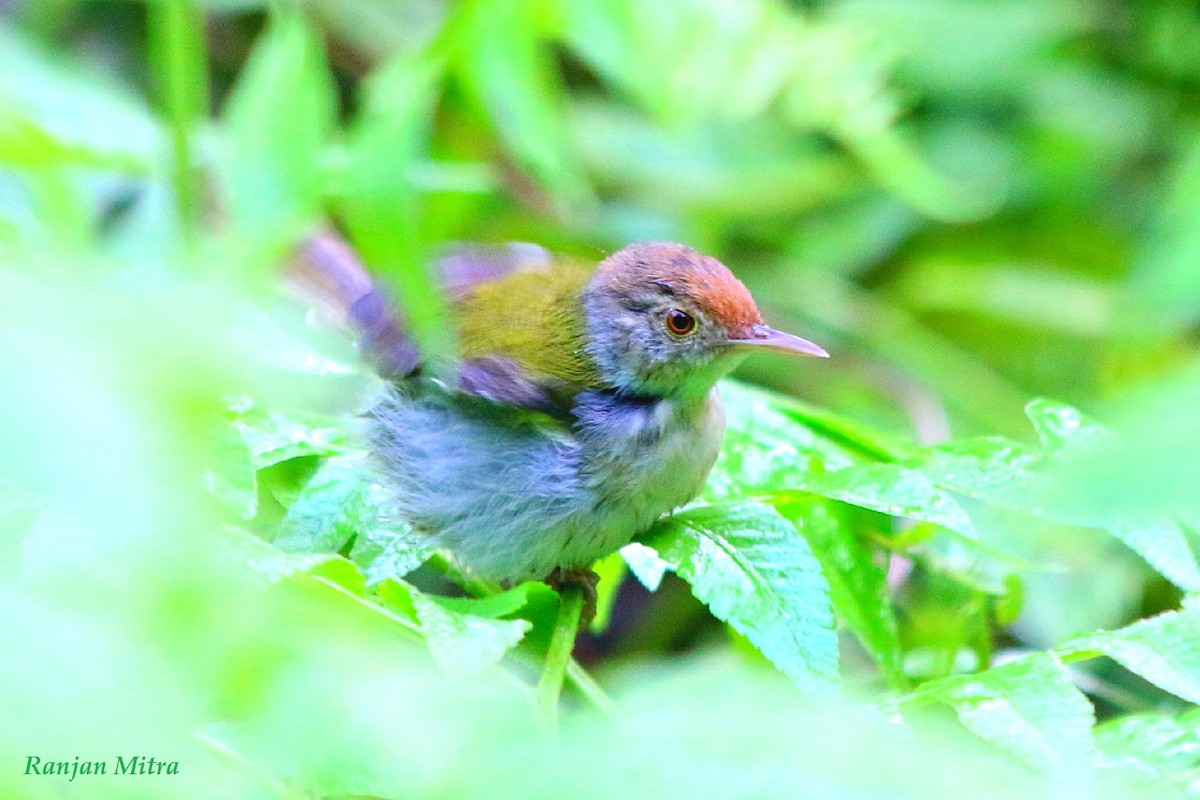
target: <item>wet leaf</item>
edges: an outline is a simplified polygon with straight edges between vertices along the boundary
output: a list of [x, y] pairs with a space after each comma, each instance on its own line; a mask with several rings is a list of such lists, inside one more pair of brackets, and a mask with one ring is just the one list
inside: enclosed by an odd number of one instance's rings
[[870, 464], [827, 473], [819, 473], [806, 476], [797, 486], [820, 495], [891, 515], [932, 522], [972, 539], [977, 535], [973, 524], [967, 514], [952, 495], [934, 484], [919, 472], [896, 464]]
[[371, 478], [362, 456], [336, 456], [325, 461], [301, 491], [283, 519], [273, 539], [275, 546], [287, 551], [317, 553], [338, 552], [357, 532], [376, 528], [378, 508], [371, 502]]
[[[835, 690], [838, 683], [837, 652], [828, 587], [817, 560], [803, 537], [773, 509], [753, 501], [696, 507], [666, 517], [640, 539], [640, 544], [651, 550], [691, 585], [693, 593], [719, 618], [745, 636], [806, 693], [817, 695]], [[637, 575], [640, 569], [630, 564]]]
[[1031, 402], [1026, 410], [1043, 446], [1040, 452], [995, 436], [938, 446], [904, 463], [944, 489], [1064, 525], [1102, 529], [1119, 539], [1175, 584], [1188, 591], [1200, 589], [1200, 566], [1189, 542], [1189, 536], [1179, 523], [1164, 514], [1135, 514], [1115, 503], [1078, 491], [1069, 478], [1090, 461], [1119, 445], [1112, 433], [1071, 406], [1044, 399]]
[[809, 544], [821, 564], [822, 572], [829, 582], [831, 600], [838, 615], [858, 638], [890, 684], [899, 689], [906, 684], [897, 624], [887, 582], [886, 562], [876, 558], [867, 536], [887, 523], [887, 519], [836, 503], [807, 496], [802, 496], [777, 502], [776, 509], [792, 523]]
[[1200, 703], [1200, 606], [1193, 604], [1180, 611], [1172, 611], [1140, 621], [1122, 629], [1079, 636], [1069, 640], [1057, 649], [1066, 658], [1076, 655], [1104, 654], [1158, 687], [1193, 703]]
[[375, 587], [387, 578], [401, 579], [426, 561], [433, 552], [426, 538], [414, 532], [398, 520], [375, 520], [374, 526], [368, 518], [364, 529], [359, 530], [349, 557], [363, 570], [368, 586]]
[[969, 730], [1034, 769], [1045, 772], [1069, 773], [1090, 761], [1093, 750], [1091, 731], [1094, 720], [1094, 710], [1086, 698], [1073, 684], [1065, 668], [1054, 655], [1035, 653], [976, 674], [956, 675], [928, 682], [908, 697], [912, 699], [934, 699], [950, 706]]
[[722, 449], [704, 491], [705, 499], [716, 500], [753, 494], [764, 494], [804, 487], [805, 473], [819, 468], [844, 468], [857, 462], [834, 442], [822, 438], [809, 427], [786, 414], [777, 396], [729, 380], [720, 385], [726, 411], [726, 428]]
[[1106, 766], [1129, 769], [1156, 779], [1177, 778], [1184, 781], [1200, 767], [1200, 711], [1193, 709], [1177, 716], [1161, 714], [1133, 714], [1109, 720], [1095, 727], [1095, 736], [1099, 761]]
[[419, 623], [431, 653], [439, 666], [452, 676], [465, 677], [478, 674], [496, 665], [510, 649], [521, 641], [531, 624], [526, 619], [500, 620], [455, 610], [403, 582], [388, 579], [380, 586], [379, 595], [385, 604], [402, 612]]
[[232, 425], [249, 450], [254, 469], [261, 469], [283, 461], [306, 456], [330, 456], [346, 453], [351, 449], [352, 437], [348, 424], [343, 420], [305, 412], [263, 408], [243, 399], [231, 402], [234, 413]]

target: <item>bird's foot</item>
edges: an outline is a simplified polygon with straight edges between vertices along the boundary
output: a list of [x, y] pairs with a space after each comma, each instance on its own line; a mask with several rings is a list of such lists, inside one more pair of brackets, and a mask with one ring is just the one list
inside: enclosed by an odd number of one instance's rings
[[599, 579], [598, 573], [588, 568], [568, 568], [558, 567], [543, 580], [546, 584], [560, 594], [564, 586], [571, 585], [577, 586], [583, 591], [584, 603], [580, 618], [580, 630], [587, 628], [595, 617], [597, 605], [597, 594], [596, 585]]

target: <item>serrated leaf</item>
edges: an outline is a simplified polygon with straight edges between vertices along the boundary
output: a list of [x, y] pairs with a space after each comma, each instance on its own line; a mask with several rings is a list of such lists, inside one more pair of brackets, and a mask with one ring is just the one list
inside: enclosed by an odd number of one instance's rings
[[798, 487], [823, 496], [879, 512], [934, 523], [972, 539], [978, 537], [974, 526], [967, 514], [951, 494], [936, 486], [919, 472], [897, 464], [881, 463], [856, 466], [830, 473], [817, 473], [805, 476]]
[[358, 532], [376, 527], [378, 510], [371, 502], [371, 477], [364, 459], [359, 456], [336, 456], [325, 461], [301, 491], [283, 519], [273, 540], [276, 546], [287, 551], [320, 553], [338, 551]]
[[398, 520], [394, 520], [386, 527], [366, 527], [359, 530], [349, 557], [363, 570], [368, 586], [376, 586], [388, 578], [403, 578], [426, 561], [433, 552], [427, 538], [416, 533]]
[[1158, 780], [1194, 773], [1200, 766], [1200, 710], [1195, 709], [1177, 716], [1157, 714], [1133, 714], [1110, 720], [1097, 726], [1094, 733], [1098, 752], [1098, 760], [1103, 766], [1133, 769]]
[[321, 577], [347, 589], [358, 596], [364, 593], [365, 585], [362, 576], [352, 563], [332, 553], [309, 553], [284, 551], [247, 531], [237, 528], [227, 527], [222, 530], [222, 545], [239, 558], [266, 585], [274, 584], [296, 575], [305, 574]]
[[694, 507], [663, 519], [639, 539], [641, 545], [651, 549], [692, 587], [692, 591], [715, 615], [745, 636], [805, 692], [814, 695], [831, 692], [838, 685], [837, 648], [827, 583], [806, 541], [774, 509], [754, 501]]
[[242, 400], [232, 402], [235, 415], [231, 423], [249, 450], [254, 468], [261, 469], [289, 459], [310, 456], [330, 456], [344, 453], [350, 449], [350, 435], [344, 423], [334, 418], [311, 413], [263, 408]]
[[454, 610], [402, 581], [389, 580], [380, 585], [379, 594], [386, 605], [394, 607], [418, 621], [431, 653], [439, 666], [452, 676], [461, 677], [476, 675], [496, 665], [510, 649], [520, 642], [531, 624], [525, 619], [507, 620], [492, 619]]
[[935, 699], [952, 707], [963, 725], [980, 737], [1038, 771], [1049, 772], [1071, 771], [1090, 761], [1094, 749], [1091, 734], [1094, 718], [1094, 709], [1083, 694], [1075, 687], [1062, 663], [1053, 654], [1035, 653], [976, 674], [955, 675], [925, 683], [908, 698]]
[[1043, 446], [1042, 453], [995, 436], [931, 448], [919, 457], [906, 462], [906, 467], [919, 472], [940, 488], [1065, 525], [1103, 529], [1121, 541], [1176, 585], [1188, 591], [1200, 590], [1200, 568], [1185, 531], [1176, 521], [1163, 515], [1134, 518], [1120, 508], [1101, 508], [1090, 498], [1064, 488], [1058, 476], [1093, 457], [1099, 448], [1110, 446], [1116, 439], [1108, 430], [1070, 406], [1043, 399], [1032, 402], [1025, 408]]
[[[977, 535], [969, 517], [950, 493], [936, 486], [920, 472], [896, 463], [881, 463], [853, 456], [836, 441], [821, 435], [787, 410], [785, 399], [727, 382], [721, 386], [726, 403], [727, 429], [722, 450], [703, 495], [712, 500], [756, 494], [806, 491], [883, 513], [931, 522], [973, 538]], [[874, 452], [879, 445], [868, 441], [863, 447]]]
[[227, 146], [221, 164], [232, 225], [241, 235], [268, 248], [284, 245], [318, 215], [323, 188], [322, 151], [337, 118], [335, 91], [320, 38], [309, 28], [300, 12], [292, 7], [276, 6], [230, 97], [225, 112]]
[[1192, 703], [1200, 703], [1200, 608], [1193, 605], [1181, 611], [1170, 611], [1117, 630], [1075, 637], [1059, 647], [1058, 651], [1065, 657], [1095, 653], [1104, 654], [1158, 687]]
[[887, 584], [887, 571], [884, 563], [878, 562], [866, 537], [868, 532], [887, 519], [832, 502], [809, 497], [797, 497], [776, 503], [777, 510], [794, 525], [813, 550], [829, 583], [833, 606], [847, 626], [858, 638], [893, 687], [902, 687], [906, 684], [896, 620]]
[[660, 557], [654, 549], [639, 542], [632, 542], [619, 550], [622, 558], [638, 580], [650, 591], [657, 591], [665, 574], [672, 569], [672, 565]]
[[817, 436], [811, 428], [789, 416], [777, 403], [777, 398], [766, 392], [755, 390], [732, 381], [721, 383], [721, 392], [726, 408], [726, 429], [721, 451], [708, 480], [703, 497], [712, 501], [798, 488], [805, 474], [818, 464], [827, 469], [841, 469], [856, 463], [841, 447]]
[[1176, 521], [1167, 517], [1160, 517], [1141, 520], [1116, 517], [1109, 520], [1106, 529], [1144, 559], [1152, 567], [1177, 586], [1186, 591], [1200, 591], [1200, 569], [1184, 528]]

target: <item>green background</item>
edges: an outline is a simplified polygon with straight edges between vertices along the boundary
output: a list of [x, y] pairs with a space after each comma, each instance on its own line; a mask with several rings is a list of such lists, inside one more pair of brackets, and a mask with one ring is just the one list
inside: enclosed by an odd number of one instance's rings
[[[0, 793], [5, 797], [423, 797], [592, 796], [881, 798], [1194, 796], [1200, 760], [1200, 612], [1188, 600], [1199, 588], [1200, 454], [1200, 11], [1183, 0], [810, 0], [597, 0], [104, 2], [0, 1]], [[342, 335], [310, 320], [280, 287], [283, 265], [296, 242], [333, 223], [406, 308], [417, 337], [435, 355], [449, 348], [428, 263], [447, 241], [526, 241], [594, 261], [634, 240], [679, 240], [722, 259], [751, 287], [768, 322], [823, 344], [830, 361], [755, 357], [725, 389], [731, 420], [725, 449], [703, 498], [601, 565], [601, 620], [580, 639], [556, 735], [531, 697], [558, 600], [539, 584], [494, 597], [456, 600], [454, 569], [426, 552], [393, 518], [361, 455], [359, 414], [379, 390]], [[25, 776], [25, 758], [110, 760], [135, 754], [180, 762], [179, 776]]]

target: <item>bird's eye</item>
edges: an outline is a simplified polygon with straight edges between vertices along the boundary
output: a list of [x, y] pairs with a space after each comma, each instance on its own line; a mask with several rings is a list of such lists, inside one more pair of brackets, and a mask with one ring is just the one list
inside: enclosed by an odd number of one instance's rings
[[675, 336], [686, 336], [694, 332], [696, 325], [696, 319], [690, 314], [678, 309], [672, 309], [667, 312], [665, 319], [665, 324], [668, 331]]

